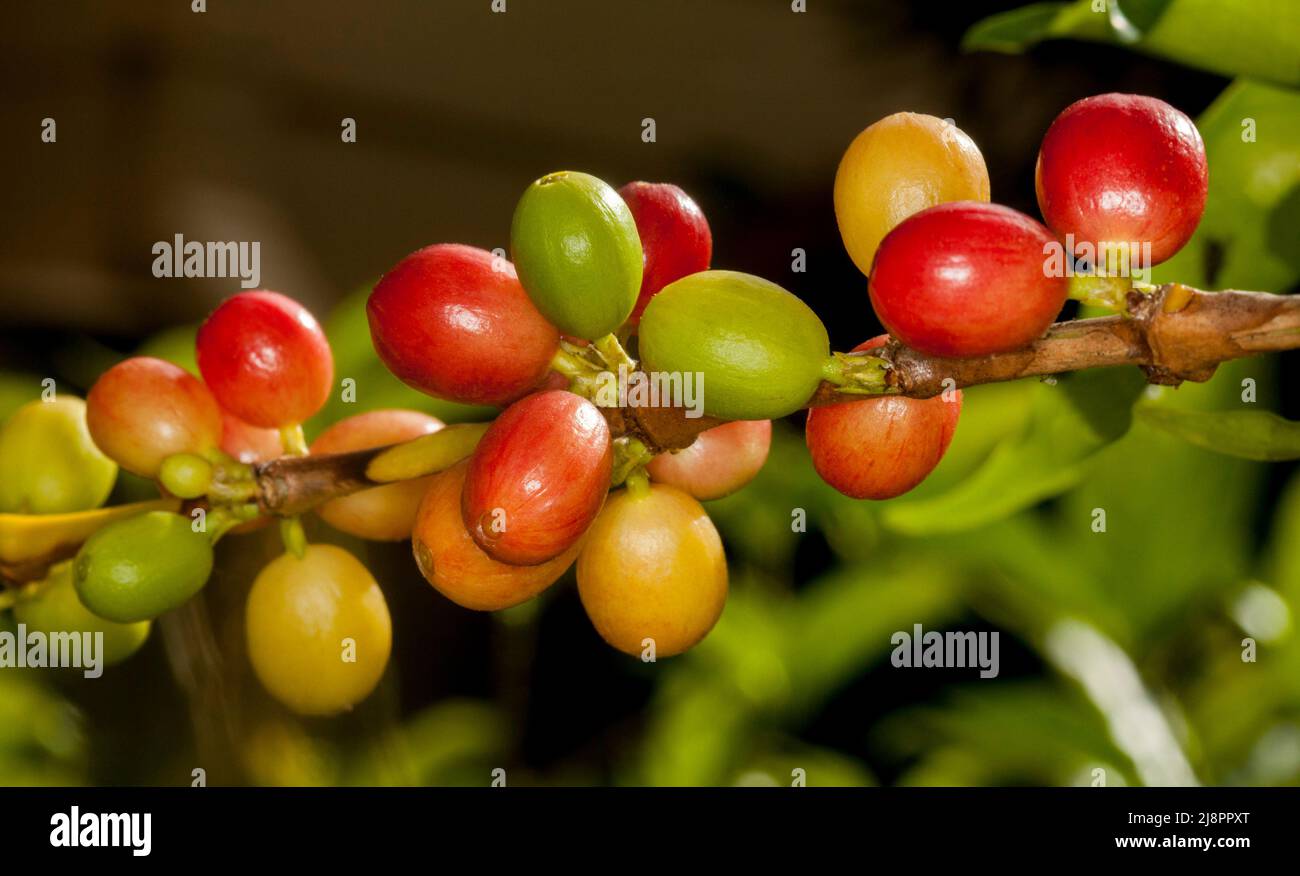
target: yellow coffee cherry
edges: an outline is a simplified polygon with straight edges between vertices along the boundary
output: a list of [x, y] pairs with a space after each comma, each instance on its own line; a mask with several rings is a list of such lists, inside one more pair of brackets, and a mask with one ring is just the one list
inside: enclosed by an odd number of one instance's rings
[[249, 595], [245, 614], [249, 657], [259, 680], [274, 697], [295, 711], [305, 715], [328, 715], [343, 712], [369, 695], [383, 675], [391, 650], [391, 620], [382, 591], [366, 567], [346, 550], [333, 545], [315, 544], [308, 546], [302, 560], [287, 552], [267, 565], [258, 576]]
[[727, 568], [720, 536], [699, 502], [678, 488], [653, 483], [614, 492], [589, 532], [576, 569], [580, 598], [596, 630], [613, 648], [638, 657], [652, 644], [656, 658], [680, 654], [700, 641], [718, 621], [727, 595]]
[[866, 128], [851, 143], [840, 162], [834, 184], [834, 208], [845, 248], [863, 275], [869, 274], [877, 247], [890, 230], [911, 215], [939, 203], [963, 200], [990, 201], [990, 183], [984, 160], [973, 140], [955, 125], [930, 115], [902, 112], [885, 117]]

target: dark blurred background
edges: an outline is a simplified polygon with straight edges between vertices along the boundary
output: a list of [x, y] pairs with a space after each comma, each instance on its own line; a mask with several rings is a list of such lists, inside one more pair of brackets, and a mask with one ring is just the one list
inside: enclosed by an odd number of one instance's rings
[[[505, 14], [493, 14], [490, 0], [396, 0], [372, 3], [211, 0], [202, 14], [175, 2], [7, 4], [0, 42], [4, 224], [0, 226], [0, 367], [51, 375], [82, 389], [95, 373], [80, 363], [88, 349], [108, 361], [166, 327], [197, 322], [239, 284], [234, 280], [156, 279], [151, 245], [171, 239], [261, 241], [262, 285], [297, 297], [321, 315], [414, 249], [441, 240], [505, 248], [514, 201], [532, 179], [561, 167], [589, 171], [617, 185], [632, 179], [678, 182], [699, 201], [713, 226], [716, 265], [761, 274], [799, 293], [824, 318], [836, 349], [849, 348], [877, 332], [862, 278], [841, 247], [830, 188], [841, 153], [860, 129], [886, 114], [906, 109], [951, 118], [978, 142], [990, 171], [994, 199], [1034, 214], [1033, 169], [1039, 139], [1056, 113], [1079, 97], [1110, 90], [1156, 94], [1195, 118], [1228, 80], [1102, 45], [1054, 41], [1020, 56], [961, 53], [958, 42], [969, 25], [1016, 2], [863, 2], [810, 0], [808, 13], [793, 13], [787, 0], [509, 0]], [[644, 729], [653, 673], [605, 647], [585, 621], [571, 585], [517, 617], [489, 618], [432, 597], [402, 546], [365, 548], [395, 614], [394, 669], [374, 701], [333, 725], [309, 729], [340, 746], [456, 696], [495, 704], [504, 714], [512, 760], [558, 781], [606, 781]], [[141, 656], [97, 685], [75, 685], [89, 725], [116, 728], [90, 741], [90, 781], [165, 782], [156, 752], [173, 751], [178, 762], [244, 747], [243, 764], [215, 774], [233, 781], [313, 780], [313, 754], [287, 722], [256, 733], [239, 723], [242, 700], [268, 710], [236, 646], [242, 589], [276, 548], [273, 536], [228, 562], [210, 584], [204, 613], [172, 620]], [[927, 697], [950, 681], [945, 672], [905, 677], [883, 663], [799, 723], [804, 740], [861, 758], [881, 781], [894, 780], [905, 766], [869, 746], [862, 730], [878, 716]], [[794, 589], [834, 566], [826, 539], [815, 532], [799, 543], [791, 582]], [[1004, 639], [1003, 674], [1010, 679], [1042, 670], [1037, 656]], [[57, 121], [57, 144], [41, 143], [41, 119]], [[807, 273], [791, 273], [791, 249], [807, 251]], [[342, 119], [356, 119], [356, 143], [341, 142]], [[642, 142], [642, 119], [655, 119], [657, 141]], [[470, 705], [456, 727], [478, 728]], [[175, 653], [199, 655], [178, 670]]]

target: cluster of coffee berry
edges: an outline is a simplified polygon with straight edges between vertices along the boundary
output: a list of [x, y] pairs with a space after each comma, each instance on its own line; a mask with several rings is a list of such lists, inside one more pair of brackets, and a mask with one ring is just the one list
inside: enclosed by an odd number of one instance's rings
[[[411, 540], [418, 569], [439, 592], [468, 609], [501, 610], [536, 597], [576, 563], [579, 596], [597, 632], [618, 650], [650, 660], [683, 652], [705, 637], [722, 612], [728, 571], [718, 533], [700, 503], [736, 492], [758, 473], [768, 454], [772, 421], [808, 406], [824, 388], [873, 396], [810, 410], [805, 435], [815, 469], [827, 483], [853, 498], [889, 499], [915, 487], [937, 466], [956, 430], [962, 393], [920, 400], [890, 394], [877, 348], [900, 343], [936, 359], [987, 356], [1023, 348], [1042, 336], [1070, 297], [1110, 302], [1142, 285], [1096, 273], [1080, 281], [1050, 268], [1052, 247], [1071, 241], [1109, 255], [1092, 263], [1120, 274], [1134, 266], [1132, 244], [1143, 244], [1151, 264], [1166, 260], [1190, 238], [1203, 210], [1208, 172], [1200, 136], [1186, 115], [1153, 98], [1105, 94], [1073, 104], [1050, 126], [1039, 155], [1036, 190], [1046, 224], [991, 202], [985, 162], [971, 139], [949, 121], [906, 112], [887, 117], [864, 130], [848, 148], [835, 178], [835, 208], [846, 249], [868, 278], [870, 303], [888, 332], [845, 354], [831, 352], [826, 328], [806, 304], [774, 283], [745, 273], [711, 269], [711, 229], [697, 204], [675, 185], [637, 182], [617, 190], [587, 173], [561, 172], [539, 178], [522, 194], [510, 228], [510, 256], [458, 244], [431, 245], [404, 258], [377, 283], [366, 306], [374, 347], [383, 363], [405, 383], [436, 398], [505, 408], [459, 452], [389, 482], [321, 503], [314, 511], [340, 531], [374, 540]], [[71, 563], [58, 566], [18, 604], [33, 623], [98, 625], [115, 631], [118, 659], [140, 646], [151, 619], [193, 597], [210, 576], [216, 539], [265, 524], [257, 468], [281, 457], [424, 445], [457, 429], [414, 410], [379, 410], [343, 419], [307, 446], [300, 425], [325, 405], [335, 381], [330, 346], [312, 314], [282, 294], [256, 290], [234, 295], [209, 316], [196, 337], [199, 377], [157, 358], [133, 357], [104, 372], [84, 403], [70, 398], [20, 411], [0, 434], [0, 465], [53, 434], [78, 478], [54, 474], [21, 495], [0, 497], [10, 510], [53, 514], [95, 507], [107, 497], [117, 466], [160, 483], [165, 498], [137, 514], [110, 508], [66, 524], [93, 530]], [[259, 573], [247, 601], [246, 630], [252, 667], [271, 694], [303, 714], [334, 714], [365, 698], [384, 672], [392, 643], [384, 595], [365, 566], [340, 546], [307, 543], [297, 517], [280, 521], [287, 551]], [[609, 402], [609, 377], [667, 375], [666, 388], [697, 378], [702, 412], [717, 424], [674, 453], [619, 425], [624, 401]]]

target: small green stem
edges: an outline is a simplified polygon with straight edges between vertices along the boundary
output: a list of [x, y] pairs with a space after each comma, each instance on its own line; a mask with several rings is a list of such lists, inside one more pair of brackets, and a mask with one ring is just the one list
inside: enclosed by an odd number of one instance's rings
[[304, 557], [307, 546], [307, 539], [300, 516], [284, 517], [280, 522], [280, 529], [282, 540], [287, 552], [292, 554], [300, 560]]
[[639, 470], [643, 470], [645, 465], [654, 458], [654, 454], [650, 452], [643, 442], [630, 436], [624, 436], [614, 440], [614, 465], [611, 480], [611, 486], [618, 486], [626, 482]]
[[643, 467], [638, 467], [631, 472], [627, 477], [625, 482], [626, 488], [631, 496], [635, 498], [642, 498], [648, 495], [650, 490], [650, 484], [648, 475]]
[[281, 442], [286, 454], [298, 456], [307, 455], [309, 451], [301, 424], [287, 426], [280, 429]]
[[626, 352], [615, 334], [608, 334], [595, 340], [592, 345], [599, 354], [611, 371], [617, 372], [620, 366], [625, 366], [629, 372], [636, 368], [636, 362]]
[[206, 529], [209, 540], [214, 545], [224, 536], [235, 528], [258, 517], [261, 512], [256, 503], [248, 503], [225, 505], [212, 508], [207, 512]]
[[874, 395], [888, 394], [897, 390], [889, 386], [886, 375], [892, 366], [888, 361], [876, 356], [835, 352], [823, 361], [822, 372], [823, 378], [836, 386], [838, 391], [842, 393]]

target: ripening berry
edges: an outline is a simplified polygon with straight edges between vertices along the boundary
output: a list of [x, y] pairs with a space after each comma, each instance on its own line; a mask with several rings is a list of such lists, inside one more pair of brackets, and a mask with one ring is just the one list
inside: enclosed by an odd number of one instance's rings
[[578, 561], [577, 574], [581, 602], [597, 631], [613, 648], [638, 657], [647, 650], [646, 640], [652, 640], [656, 658], [683, 653], [701, 640], [712, 628], [722, 613], [727, 593], [727, 568], [720, 536], [698, 501], [675, 487], [651, 483], [648, 488], [620, 490], [613, 494], [589, 533]]
[[559, 342], [558, 332], [535, 307], [520, 284], [513, 264], [484, 250], [456, 244], [440, 244], [424, 248], [403, 259], [381, 279], [368, 299], [367, 313], [375, 350], [389, 370], [408, 385], [431, 396], [469, 404], [506, 405], [531, 391], [545, 379]]
[[384, 595], [366, 567], [346, 550], [329, 544], [311, 544], [301, 559], [287, 552], [268, 564], [258, 575], [248, 596], [245, 621], [249, 658], [262, 685], [280, 702], [303, 715], [330, 715], [345, 711], [368, 696], [383, 675], [391, 650], [391, 621]]
[[278, 429], [255, 427], [243, 421], [226, 411], [222, 411], [222, 431], [220, 450], [242, 463], [251, 464], [265, 462], [284, 455], [283, 440]]
[[1068, 291], [1068, 279], [1047, 269], [1056, 240], [1049, 230], [1029, 217], [1004, 206], [970, 201], [941, 204], [910, 217], [888, 234], [878, 250], [869, 283], [870, 298], [876, 314], [891, 335], [916, 350], [940, 357], [967, 357], [1003, 352], [1024, 347], [1044, 334], [1063, 307]]
[[634, 217], [644, 256], [644, 265], [640, 290], [635, 307], [628, 319], [629, 324], [636, 326], [650, 299], [665, 286], [683, 277], [708, 269], [712, 255], [712, 238], [708, 222], [698, 204], [678, 186], [665, 183], [638, 182], [629, 182], [618, 191]]
[[88, 539], [77, 554], [74, 566], [74, 583], [82, 603], [98, 616], [121, 623], [129, 623], [153, 618], [186, 602], [200, 590], [208, 580], [213, 564], [213, 551], [207, 534], [193, 531], [189, 517], [162, 511], [152, 511], [105, 526]]
[[767, 458], [771, 441], [771, 420], [748, 421], [740, 420], [714, 427], [699, 434], [691, 445], [678, 451], [657, 455], [646, 467], [648, 475], [656, 482], [674, 486], [701, 500], [714, 500], [732, 494], [750, 482], [762, 468]]
[[221, 410], [206, 386], [184, 369], [162, 360], [148, 357], [133, 357], [114, 366], [100, 376], [87, 397], [86, 421], [91, 435], [100, 449], [125, 469], [143, 477], [155, 478], [164, 459], [179, 453], [202, 455], [218, 446], [222, 433]]
[[88, 510], [100, 506], [108, 497], [116, 480], [117, 465], [96, 446], [87, 427], [85, 402], [73, 396], [62, 395], [51, 401], [33, 401], [18, 409], [0, 427], [0, 513], [50, 514]]
[[[825, 482], [851, 498], [882, 500], [906, 493], [921, 483], [940, 462], [955, 432], [962, 404], [962, 391], [954, 390], [949, 400], [939, 396], [923, 400], [894, 396], [885, 396], [812, 408], [808, 413], [805, 438], [815, 470]], [[856, 347], [854, 353], [885, 344], [889, 336], [880, 336]]]
[[484, 435], [471, 458], [462, 499], [463, 522], [477, 544], [496, 560], [517, 565], [537, 565], [563, 554], [582, 536], [600, 509], [610, 485], [613, 458], [609, 428], [599, 409], [583, 398], [563, 390], [551, 390], [521, 399], [501, 414]]
[[691, 275], [668, 285], [651, 299], [639, 326], [639, 348], [646, 371], [676, 373], [686, 380], [703, 373], [703, 387], [696, 387], [707, 415], [734, 420], [774, 419], [801, 409], [818, 387], [829, 352], [828, 332], [814, 312], [802, 300], [779, 286], [761, 278], [737, 272], [712, 270]]
[[641, 287], [644, 255], [633, 215], [618, 193], [603, 181], [586, 173], [563, 171], [546, 175], [532, 183], [519, 200], [511, 224], [511, 254], [525, 291], [543, 315], [563, 333], [593, 341], [618, 329], [632, 312]]
[[466, 530], [461, 516], [461, 498], [469, 462], [464, 461], [433, 478], [420, 506], [412, 534], [413, 553], [421, 573], [434, 588], [458, 605], [474, 610], [495, 611], [523, 603], [539, 594], [562, 576], [575, 560], [583, 541], [576, 542], [558, 557], [537, 565], [523, 566], [498, 562], [483, 551]]
[[[370, 488], [326, 502], [314, 510], [335, 529], [366, 539], [396, 541], [410, 537], [420, 502], [432, 478], [426, 477]], [[311, 454], [328, 454], [373, 448], [402, 442], [435, 432], [443, 427], [443, 423], [435, 417], [413, 410], [383, 409], [362, 413], [337, 422], [321, 433], [311, 445]]]
[[1129, 260], [1142, 258], [1142, 246], [1150, 244], [1150, 265], [1159, 264], [1174, 255], [1191, 237], [1203, 215], [1208, 185], [1208, 168], [1203, 139], [1192, 120], [1170, 105], [1152, 97], [1111, 93], [1086, 98], [1067, 107], [1052, 123], [1041, 145], [1035, 176], [1039, 205], [1046, 222], [1059, 236], [1073, 235], [1076, 252], [1087, 243], [1100, 261], [1105, 254], [1105, 244], [1129, 245]]
[[252, 425], [264, 428], [279, 428], [300, 424], [320, 410], [330, 395], [333, 379], [333, 361], [329, 343], [317, 321], [303, 305], [279, 293], [260, 290], [236, 294], [222, 303], [200, 327], [196, 342], [197, 360], [202, 376], [223, 409]]
[[958, 127], [933, 116], [902, 111], [878, 120], [857, 135], [842, 157], [834, 181], [834, 207], [844, 246], [863, 275], [869, 274], [877, 248], [886, 234], [909, 216], [940, 203], [965, 200], [989, 201], [990, 183], [984, 160], [973, 140]]

